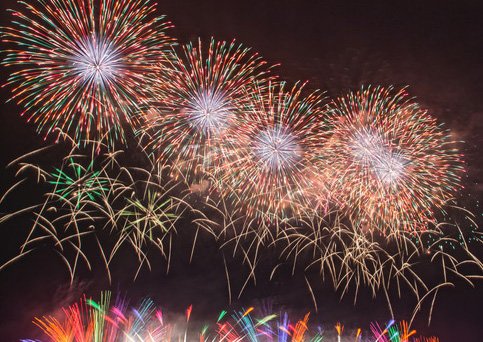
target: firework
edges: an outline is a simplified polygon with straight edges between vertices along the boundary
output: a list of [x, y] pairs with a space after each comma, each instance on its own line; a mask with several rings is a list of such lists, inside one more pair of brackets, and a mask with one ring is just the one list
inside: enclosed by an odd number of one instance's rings
[[[16, 160], [10, 165], [19, 169], [17, 175], [25, 177], [7, 191], [8, 195], [13, 196], [17, 187], [32, 180], [32, 172], [40, 188], [45, 187], [46, 191], [40, 199], [33, 199], [35, 204], [0, 217], [1, 222], [20, 215], [31, 215], [33, 223], [18, 256], [23, 256], [35, 249], [39, 240], [44, 244], [49, 239], [68, 267], [71, 276], [73, 278], [82, 259], [90, 269], [89, 257], [85, 252], [87, 241], [97, 240], [98, 247], [110, 277], [109, 265], [122, 247], [126, 245], [132, 247], [139, 262], [139, 269], [144, 265], [150, 268], [150, 258], [146, 255], [151, 246], [155, 246], [163, 257], [169, 259], [171, 236], [175, 231], [174, 223], [185, 209], [172, 194], [169, 182], [162, 187], [156, 172], [150, 169], [121, 166], [118, 160], [122, 156], [122, 151], [110, 152], [106, 144], [100, 149], [99, 142], [85, 143], [82, 148], [75, 145], [61, 165], [52, 171], [52, 167], [31, 160], [38, 154], [45, 158], [45, 149], [32, 152]], [[98, 239], [99, 235], [105, 236], [107, 232], [110, 238]]]
[[[150, 269], [154, 259], [161, 257], [169, 270], [173, 246], [173, 236], [182, 230], [184, 239], [193, 236], [191, 254], [193, 259], [196, 242], [204, 234], [208, 234], [211, 242], [219, 246], [224, 257], [230, 254], [247, 266], [247, 279], [241, 287], [230, 282], [230, 271], [241, 272], [238, 264], [233, 268], [225, 261], [225, 266], [229, 297], [236, 288], [242, 293], [251, 279], [256, 281], [258, 264], [264, 260], [274, 260], [272, 276], [286, 267], [302, 269], [308, 275], [319, 270], [323, 281], [330, 281], [343, 297], [353, 289], [355, 302], [360, 288], [369, 288], [375, 296], [381, 293], [387, 294], [393, 288], [400, 293], [413, 293], [415, 298], [427, 301], [438, 294], [439, 286], [452, 286], [452, 274], [470, 283], [480, 276], [483, 264], [471, 251], [475, 244], [481, 245], [481, 233], [469, 233], [456, 222], [442, 224], [423, 231], [395, 231], [382, 238], [365, 232], [341, 221], [340, 213], [332, 212], [325, 216], [314, 215], [307, 219], [283, 222], [280, 226], [259, 222], [258, 217], [247, 219], [235, 212], [229, 195], [203, 202], [197, 207], [189, 205], [193, 195], [177, 198], [183, 186], [163, 180], [163, 170], [158, 170], [159, 163], [142, 167], [130, 164], [121, 150], [111, 152], [105, 145], [99, 152], [99, 143], [75, 145], [57, 168], [43, 162], [51, 159], [45, 148], [17, 159], [9, 167], [18, 167], [18, 176], [23, 176], [0, 200], [18, 201], [16, 189], [37, 184], [39, 198], [30, 195], [31, 205], [0, 217], [0, 223], [20, 215], [29, 217], [33, 223], [18, 256], [3, 264], [0, 269], [48, 242], [59, 253], [73, 278], [83, 262], [89, 269], [93, 252], [100, 251], [108, 277], [110, 266], [119, 256], [125, 258], [126, 246], [132, 251], [139, 264], [138, 273], [142, 266]], [[430, 265], [434, 272], [429, 280], [416, 266], [422, 263]], [[469, 220], [474, 221], [469, 212], [456, 213], [452, 216], [459, 217], [464, 213]], [[307, 279], [308, 289], [317, 307], [317, 300]], [[179, 218], [190, 220], [192, 224], [178, 225]], [[386, 296], [390, 310], [392, 300]], [[416, 312], [422, 308], [418, 302]]]
[[[50, 317], [36, 318], [34, 322], [52, 342], [68, 341], [77, 342], [87, 342], [102, 341], [109, 342], [132, 341], [169, 341], [172, 336], [172, 326], [163, 322], [162, 312], [155, 307], [153, 302], [149, 299], [142, 301], [139, 307], [129, 308], [127, 301], [117, 298], [115, 305], [111, 305], [111, 293], [103, 293], [99, 302], [84, 297], [79, 303], [64, 309], [64, 317], [60, 320], [56, 317]], [[21, 340], [26, 342], [32, 340]]]
[[271, 220], [296, 216], [300, 206], [308, 202], [308, 191], [319, 186], [317, 181], [322, 173], [315, 167], [323, 141], [320, 137], [324, 127], [320, 125], [323, 112], [321, 104], [323, 99], [317, 91], [305, 97], [301, 94], [304, 86], [296, 85], [289, 90], [284, 83], [271, 83], [267, 89], [258, 88], [252, 95], [244, 114], [243, 121], [226, 135], [227, 147], [224, 152], [227, 160], [216, 171], [215, 177], [220, 192], [239, 207], [244, 208], [246, 215]]
[[110, 190], [106, 186], [108, 181], [99, 177], [101, 171], [93, 171], [93, 159], [86, 168], [79, 164], [71, 156], [68, 163], [68, 168], [71, 172], [67, 170], [56, 169], [56, 171], [50, 175], [48, 183], [55, 185], [54, 193], [59, 194], [60, 198], [65, 201], [69, 197], [76, 199], [76, 206], [79, 207], [82, 201], [86, 200], [95, 201], [95, 197], [101, 197], [103, 192]]
[[332, 134], [325, 148], [327, 159], [323, 161], [336, 179], [335, 193], [339, 195], [339, 201], [358, 227], [365, 229], [382, 228], [414, 230], [426, 228], [429, 222], [435, 223], [438, 212], [443, 212], [444, 206], [455, 194], [460, 187], [460, 177], [463, 167], [460, 157], [448, 132], [442, 129], [431, 116], [408, 98], [404, 89], [396, 92], [393, 88], [369, 87], [335, 100], [330, 106], [330, 113], [327, 118]]
[[373, 342], [408, 342], [431, 341], [435, 342], [439, 341], [435, 336], [428, 339], [421, 337], [414, 339], [416, 331], [409, 328], [409, 324], [403, 320], [398, 325], [394, 320], [390, 320], [382, 329], [378, 323], [372, 323], [370, 326], [370, 332], [365, 332], [359, 328], [354, 331], [349, 330], [349, 333], [344, 333], [344, 327], [340, 322], [335, 325], [336, 338], [332, 337], [330, 332], [322, 330], [321, 326], [315, 326], [309, 323], [309, 312], [302, 319], [292, 322], [287, 313], [281, 313], [277, 322], [277, 315], [271, 315], [261, 318], [254, 318], [251, 316], [252, 308], [242, 312], [235, 312], [231, 317], [231, 321], [218, 322], [218, 327], [219, 341], [236, 342], [240, 341], [253, 342], [267, 341], [278, 342], [302, 342], [306, 341], [310, 342], [333, 341], [356, 341], [361, 340]]
[[[198, 338], [200, 342], [206, 341], [217, 342], [259, 342], [263, 341], [280, 342], [311, 342], [332, 341], [330, 332], [324, 332], [321, 327], [309, 323], [310, 313], [305, 314], [302, 319], [292, 320], [287, 313], [273, 314], [266, 316], [257, 316], [253, 307], [242, 311], [235, 311], [229, 316], [226, 311], [222, 311], [216, 320], [209, 322], [205, 321], [202, 329], [188, 329], [192, 314], [192, 305], [185, 311], [185, 320], [178, 319], [177, 324], [156, 307], [153, 301], [145, 298], [138, 306], [130, 307], [127, 300], [118, 296], [112, 305], [111, 294], [107, 292], [101, 294], [99, 302], [84, 297], [80, 302], [64, 309], [62, 317], [50, 317], [36, 318], [34, 322], [52, 342], [65, 341], [79, 342], [104, 341], [109, 342], [132, 341], [142, 342], [147, 341], [153, 342], [191, 340]], [[418, 339], [410, 339], [417, 331], [409, 329], [409, 324], [403, 321], [398, 325], [392, 320], [382, 328], [376, 323], [371, 324], [371, 334], [358, 329], [354, 332], [344, 333], [343, 325], [339, 323], [335, 326], [338, 342], [343, 337], [345, 342], [348, 338], [360, 340], [365, 336], [364, 341], [377, 342], [399, 341], [404, 342], [422, 341]], [[424, 341], [438, 341], [435, 337]], [[21, 340], [27, 342], [32, 340]]]
[[165, 60], [164, 49], [173, 42], [164, 33], [169, 24], [155, 14], [155, 7], [147, 0], [38, 0], [37, 6], [22, 2], [26, 7], [26, 13], [12, 11], [16, 19], [14, 27], [5, 29], [4, 41], [11, 42], [22, 49], [10, 50], [2, 64], [19, 66], [20, 70], [12, 73], [8, 84], [15, 84], [13, 98], [25, 107], [30, 120], [38, 124], [38, 130], [47, 136], [59, 129], [66, 132], [76, 140], [91, 139], [98, 140], [107, 135], [112, 146], [115, 140], [124, 140], [123, 124], [134, 125], [133, 115], [148, 96], [145, 90], [153, 65]]
[[[314, 272], [321, 275], [314, 278], [333, 283], [335, 290], [340, 291], [341, 298], [353, 292], [355, 306], [360, 289], [369, 288], [374, 298], [382, 293], [386, 299], [389, 311], [394, 316], [390, 292], [407, 295], [411, 293], [415, 302], [412, 320], [422, 309], [422, 305], [431, 302], [429, 309], [429, 322], [431, 319], [434, 303], [441, 287], [453, 287], [456, 279], [463, 279], [473, 285], [475, 279], [479, 278], [483, 269], [483, 265], [474, 253], [481, 245], [481, 236], [469, 234], [456, 224], [445, 223], [423, 231], [398, 231], [384, 237], [371, 234], [341, 222], [339, 217], [315, 217], [310, 226], [296, 225], [287, 225], [275, 238], [274, 244], [280, 247], [279, 262], [274, 266], [271, 277], [277, 272], [286, 270], [287, 265], [294, 274], [295, 269], [302, 270], [306, 275], [306, 285], [316, 308], [317, 298], [312, 288]], [[448, 228], [452, 226], [460, 234], [448, 234]], [[432, 270], [431, 277], [423, 271], [428, 268]], [[432, 236], [431, 243], [428, 242], [428, 236]], [[426, 265], [421, 270], [417, 265]]]
[[252, 91], [253, 84], [264, 82], [269, 69], [264, 67], [266, 63], [256, 54], [250, 54], [250, 49], [244, 48], [234, 42], [215, 42], [212, 38], [207, 51], [199, 40], [197, 45], [189, 44], [183, 47], [184, 56], [174, 53], [170, 63], [160, 67], [156, 86], [152, 89], [156, 96], [152, 105], [145, 113], [147, 123], [139, 134], [149, 134], [145, 148], [163, 164], [171, 164], [183, 176], [188, 178], [219, 162], [221, 157], [219, 149], [219, 144], [227, 129], [235, 125], [240, 108]]
[[344, 325], [338, 323], [334, 326], [335, 334], [333, 334], [329, 331], [324, 331], [321, 326], [317, 326], [309, 323], [310, 312], [301, 319], [292, 321], [287, 313], [281, 313], [277, 321], [277, 315], [270, 315], [260, 318], [254, 317], [253, 312], [254, 308], [249, 308], [248, 310], [236, 312], [226, 319], [217, 322], [218, 327], [217, 332], [219, 337], [218, 341], [236, 342], [240, 341], [253, 342], [267, 341], [278, 342], [301, 342], [306, 341], [310, 342], [333, 341], [354, 341], [361, 340], [373, 342], [384, 342], [395, 341], [393, 342], [439, 341], [435, 337], [428, 339], [412, 339], [417, 331], [409, 329], [409, 324], [403, 320], [398, 325], [394, 320], [390, 320], [382, 329], [378, 323], [370, 324], [370, 331], [366, 332], [359, 328], [354, 330], [350, 329], [345, 329], [349, 332], [345, 334]]
[[[149, 246], [154, 246], [164, 258], [170, 259], [171, 245], [172, 234], [176, 233], [175, 223], [183, 211], [177, 198], [169, 195], [170, 189], [164, 187], [159, 184], [159, 180], [150, 170], [136, 169], [138, 179], [132, 183], [126, 183], [129, 190], [123, 194], [123, 200], [118, 204], [111, 206], [112, 218], [116, 226], [114, 230], [117, 240], [114, 250], [116, 250], [121, 246], [127, 244], [133, 247], [139, 261], [139, 267], [138, 272], [145, 263], [150, 270], [150, 259], [148, 256]], [[133, 175], [127, 170], [129, 178]], [[140, 171], [146, 177], [140, 177]]]
[[[14, 11], [14, 27], [4, 29], [4, 41], [16, 46], [1, 64], [21, 69], [12, 74], [7, 84], [14, 85], [13, 96], [44, 135], [59, 134], [76, 145], [57, 169], [21, 161], [18, 174], [33, 170], [39, 182], [48, 189], [39, 203], [1, 217], [0, 223], [19, 214], [30, 214], [34, 222], [18, 257], [28, 254], [38, 242], [51, 241], [68, 266], [72, 279], [82, 260], [90, 267], [84, 236], [94, 237], [108, 272], [111, 262], [125, 244], [133, 248], [141, 266], [151, 267], [151, 246], [170, 262], [172, 243], [179, 214], [188, 209], [196, 230], [191, 257], [200, 228], [215, 236], [222, 249], [234, 244], [233, 257], [239, 251], [250, 272], [241, 294], [267, 249], [276, 253], [276, 263], [271, 276], [286, 264], [294, 270], [302, 264], [307, 285], [317, 308], [316, 296], [306, 275], [317, 266], [324, 281], [327, 277], [344, 296], [353, 284], [355, 303], [360, 287], [369, 287], [374, 295], [383, 290], [392, 313], [389, 290], [395, 287], [399, 294], [410, 291], [418, 301], [410, 323], [372, 324], [373, 341], [408, 341], [416, 332], [409, 327], [424, 301], [432, 297], [430, 316], [439, 289], [453, 285], [450, 274], [463, 279], [472, 285], [472, 279], [481, 278], [482, 263], [468, 248], [469, 241], [482, 242], [479, 232], [468, 239], [458, 225], [438, 224], [459, 188], [463, 164], [449, 133], [406, 95], [405, 90], [367, 88], [332, 101], [328, 113], [318, 92], [303, 96], [303, 84], [287, 89], [286, 83], [275, 83], [262, 59], [237, 43], [215, 42], [185, 45], [181, 54], [167, 48], [174, 42], [163, 33], [168, 26], [147, 0], [38, 0], [36, 5], [27, 4], [25, 13]], [[64, 321], [50, 316], [35, 321], [52, 341], [171, 341], [175, 335], [149, 300], [131, 312], [123, 300], [110, 307], [110, 294], [105, 294], [99, 303], [86, 299], [64, 311]], [[251, 309], [232, 314], [233, 321], [222, 321], [226, 312], [219, 316], [215, 330], [202, 329], [199, 339], [219, 342], [262, 341], [321, 342], [322, 330], [308, 327], [309, 313], [292, 325], [286, 314], [274, 325], [274, 315], [253, 319]], [[144, 148], [156, 162], [132, 166], [117, 160], [116, 141], [125, 142], [126, 126], [136, 131]], [[189, 183], [189, 194], [180, 200], [171, 195], [179, 189], [176, 180], [166, 182], [164, 169]], [[428, 262], [438, 274], [437, 284], [430, 283], [413, 265]], [[195, 192], [206, 194], [198, 211], [185, 200]], [[334, 335], [339, 342], [349, 330], [337, 322]], [[230, 297], [231, 293], [228, 265], [222, 250]], [[1, 202], [25, 181], [21, 180], [8, 190]], [[115, 242], [97, 238], [107, 231]], [[363, 334], [359, 328], [350, 338], [361, 339]], [[186, 323], [191, 318], [191, 306], [186, 312]], [[187, 340], [187, 330], [176, 338]], [[473, 275], [466, 273], [469, 268], [478, 269]], [[212, 227], [222, 227], [215, 234]]]

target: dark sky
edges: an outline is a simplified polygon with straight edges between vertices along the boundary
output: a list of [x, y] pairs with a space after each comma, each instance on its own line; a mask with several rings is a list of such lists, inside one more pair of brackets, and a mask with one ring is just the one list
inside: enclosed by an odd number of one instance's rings
[[[476, 205], [483, 191], [482, 183], [483, 109], [483, 44], [483, 1], [295, 1], [159, 0], [158, 8], [176, 26], [171, 32], [182, 44], [199, 37], [206, 40], [212, 36], [219, 40], [236, 38], [238, 42], [251, 47], [271, 63], [282, 63], [275, 72], [288, 81], [309, 80], [309, 88], [325, 90], [329, 96], [336, 96], [364, 84], [409, 86], [409, 92], [440, 121], [453, 131], [458, 140], [466, 141], [462, 146], [468, 170], [462, 203], [481, 217], [481, 210]], [[143, 272], [135, 283], [127, 270], [133, 269], [132, 261], [119, 262], [113, 269], [113, 285], [109, 285], [101, 267], [94, 262], [94, 272], [81, 271], [73, 289], [68, 289], [69, 277], [60, 260], [47, 247], [0, 271], [0, 334], [2, 341], [12, 341], [33, 336], [32, 316], [54, 312], [59, 304], [68, 305], [84, 292], [93, 295], [104, 289], [127, 291], [133, 301], [148, 295], [170, 309], [180, 312], [192, 303], [195, 315], [214, 316], [229, 305], [222, 260], [208, 241], [202, 241], [193, 263], [189, 265], [185, 254], [178, 256], [168, 276], [162, 263], [156, 264], [153, 273]], [[481, 281], [474, 290], [462, 282], [456, 288], [442, 291], [435, 307], [431, 326], [427, 327], [424, 314], [415, 326], [420, 331], [440, 336], [442, 341], [479, 341], [483, 333], [481, 309], [483, 304]], [[14, 158], [44, 144], [36, 134], [34, 127], [18, 116], [22, 108], [11, 103], [2, 105], [0, 120], [0, 178], [3, 189], [13, 182], [12, 171], [4, 171], [4, 166]], [[355, 308], [350, 300], [338, 301], [338, 295], [322, 285], [318, 292], [319, 312], [316, 319], [323, 323], [341, 321], [367, 328], [367, 321], [389, 317], [382, 298], [372, 301], [366, 295]], [[286, 278], [274, 283], [261, 278], [257, 286], [249, 285], [240, 300], [234, 300], [234, 307], [245, 306], [268, 300], [274, 301], [298, 313], [314, 310], [302, 278]], [[23, 223], [3, 225], [0, 247], [3, 261], [14, 252], [19, 241], [17, 232], [24, 233]], [[10, 20], [7, 8], [19, 8], [13, 0], [5, 0], [0, 3], [1, 26], [7, 25]], [[410, 318], [405, 300], [399, 302], [399, 318]], [[9, 97], [11, 87], [0, 89], [3, 104]], [[0, 75], [1, 83], [5, 83], [9, 71], [4, 67]], [[8, 203], [10, 209], [17, 207], [17, 203]], [[235, 274], [233, 281], [243, 280]]]

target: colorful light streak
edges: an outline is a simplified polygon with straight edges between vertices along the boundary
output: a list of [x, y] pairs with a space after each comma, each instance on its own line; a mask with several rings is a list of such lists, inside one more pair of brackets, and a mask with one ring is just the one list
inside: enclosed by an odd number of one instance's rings
[[[309, 324], [310, 313], [306, 314], [302, 319], [291, 321], [287, 313], [281, 313], [279, 320], [275, 314], [262, 317], [255, 316], [253, 307], [243, 311], [234, 311], [231, 316], [220, 315], [219, 319], [215, 322], [205, 324], [201, 331], [189, 329], [189, 324], [192, 319], [192, 305], [187, 309], [184, 321], [176, 320], [167, 320], [162, 311], [156, 308], [153, 301], [148, 299], [143, 300], [139, 306], [130, 307], [128, 301], [118, 298], [112, 306], [110, 293], [103, 293], [99, 302], [84, 298], [78, 303], [63, 309], [62, 318], [49, 316], [41, 318], [36, 318], [34, 322], [52, 342], [119, 342], [123, 341], [142, 342], [162, 342], [196, 340], [214, 342], [310, 342], [335, 341], [330, 331], [324, 331], [319, 327]], [[398, 327], [393, 319], [382, 329], [378, 323], [371, 324], [371, 333], [358, 329], [345, 334], [343, 325], [338, 322], [335, 326], [337, 341], [352, 339], [370, 342], [438, 342], [437, 338], [413, 338], [417, 331], [409, 329], [408, 323], [402, 321]], [[22, 342], [34, 342], [25, 338]]]
[[331, 136], [325, 148], [327, 157], [323, 162], [335, 177], [334, 195], [339, 197], [339, 202], [349, 214], [355, 225], [366, 230], [419, 230], [427, 228], [428, 224], [435, 223], [437, 214], [444, 211], [444, 207], [455, 195], [461, 187], [460, 180], [464, 169], [460, 154], [447, 131], [443, 130], [430, 115], [411, 99], [407, 99], [407, 94], [404, 89], [397, 91], [392, 88], [368, 87], [339, 98], [331, 103], [327, 123], [330, 127]]
[[125, 129], [137, 126], [138, 122], [134, 115], [149, 96], [146, 91], [154, 65], [166, 60], [165, 51], [174, 41], [164, 34], [170, 24], [155, 14], [155, 6], [147, 0], [39, 0], [34, 4], [20, 1], [26, 8], [25, 12], [12, 11], [15, 18], [13, 27], [4, 30], [4, 42], [14, 43], [18, 48], [10, 50], [2, 65], [21, 67], [10, 76], [8, 84], [15, 85], [12, 97], [25, 107], [24, 113], [38, 126], [38, 131], [45, 135], [58, 134], [59, 129], [76, 140], [102, 140], [106, 135], [111, 146], [117, 141], [125, 141]]

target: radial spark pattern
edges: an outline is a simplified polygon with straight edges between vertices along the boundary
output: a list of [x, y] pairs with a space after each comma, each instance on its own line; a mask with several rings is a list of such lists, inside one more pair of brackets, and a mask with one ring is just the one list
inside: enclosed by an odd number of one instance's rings
[[249, 49], [235, 43], [216, 42], [212, 39], [206, 51], [199, 40], [197, 47], [190, 44], [184, 46], [184, 55], [175, 55], [171, 64], [160, 69], [155, 90], [156, 97], [154, 107], [149, 109], [147, 115], [147, 125], [140, 133], [148, 132], [151, 136], [146, 147], [163, 163], [172, 163], [186, 175], [192, 175], [220, 161], [220, 141], [227, 129], [235, 125], [238, 113], [252, 91], [253, 84], [265, 82], [268, 68], [264, 68], [265, 62], [255, 54], [250, 54]]
[[36, 4], [22, 2], [26, 7], [25, 13], [14, 11], [15, 27], [7, 29], [4, 33], [5, 41], [12, 42], [20, 48], [10, 51], [3, 64], [19, 66], [23, 68], [11, 75], [9, 82], [16, 85], [14, 96], [25, 108], [31, 120], [38, 124], [38, 130], [49, 136], [58, 128], [72, 136], [75, 140], [86, 139], [99, 139], [105, 135], [109, 135], [111, 144], [116, 140], [124, 140], [124, 124], [135, 125], [132, 115], [145, 101], [147, 95], [145, 91], [153, 65], [165, 60], [163, 49], [172, 42], [164, 33], [167, 24], [154, 14], [156, 8], [147, 0], [38, 0]]
[[340, 201], [349, 211], [356, 224], [363, 228], [419, 229], [424, 228], [430, 222], [434, 222], [438, 213], [459, 187], [462, 165], [460, 157], [447, 131], [443, 130], [429, 114], [408, 98], [405, 90], [395, 91], [391, 88], [367, 88], [338, 99], [331, 104], [331, 112], [327, 119], [333, 133], [326, 147], [327, 153], [330, 157], [325, 161], [337, 181], [333, 192], [338, 193]]
[[321, 175], [315, 167], [316, 162], [323, 140], [321, 134], [323, 130], [321, 118], [323, 110], [320, 105], [322, 98], [319, 94], [313, 93], [306, 97], [301, 96], [302, 87], [297, 85], [287, 90], [284, 84], [271, 84], [268, 89], [260, 89], [252, 95], [241, 124], [230, 131], [227, 135], [228, 147], [224, 153], [227, 157], [227, 162], [220, 167], [216, 178], [221, 192], [226, 196], [230, 196], [237, 205], [246, 209], [249, 216], [265, 217], [270, 220], [296, 213], [301, 204], [306, 204], [309, 200], [309, 191], [315, 187], [318, 179]]
[[54, 193], [59, 195], [61, 199], [75, 198], [76, 207], [80, 206], [81, 202], [86, 200], [95, 201], [95, 197], [100, 197], [103, 193], [109, 191], [107, 187], [108, 180], [98, 176], [100, 175], [100, 171], [93, 171], [93, 161], [90, 162], [87, 168], [76, 162], [73, 158], [69, 158], [68, 168], [64, 170], [58, 169], [50, 175], [49, 183], [55, 185], [55, 189]]

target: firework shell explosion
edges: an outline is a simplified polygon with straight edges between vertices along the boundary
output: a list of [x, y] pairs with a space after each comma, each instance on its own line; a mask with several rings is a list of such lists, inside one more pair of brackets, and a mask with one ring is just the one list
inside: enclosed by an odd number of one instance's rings
[[264, 61], [256, 54], [251, 54], [250, 49], [236, 43], [218, 42], [212, 39], [207, 49], [199, 39], [197, 45], [190, 44], [183, 46], [183, 54], [178, 54], [173, 50], [173, 57], [166, 63], [159, 66], [156, 83], [152, 89], [154, 96], [153, 100], [145, 114], [146, 125], [139, 131], [140, 135], [149, 134], [145, 147], [162, 164], [170, 163], [175, 170], [174, 174], [187, 179], [210, 168], [221, 161], [220, 146], [222, 138], [226, 131], [236, 125], [239, 113], [253, 91], [254, 85], [260, 86], [267, 81], [269, 69]]
[[[88, 342], [101, 341], [110, 342], [133, 341], [141, 342], [182, 341], [192, 340], [220, 342], [259, 342], [264, 341], [287, 342], [308, 342], [360, 340], [374, 342], [378, 341], [389, 342], [438, 342], [438, 338], [415, 338], [416, 333], [404, 320], [397, 324], [393, 319], [381, 326], [377, 323], [372, 323], [366, 332], [359, 328], [344, 332], [344, 326], [338, 322], [331, 330], [323, 331], [321, 327], [309, 324], [310, 312], [298, 320], [292, 320], [287, 313], [271, 314], [264, 317], [254, 316], [254, 307], [241, 311], [235, 311], [229, 316], [227, 311], [223, 311], [211, 322], [202, 322], [203, 328], [190, 328], [190, 325], [200, 325], [193, 322], [191, 306], [187, 309], [183, 318], [176, 319], [157, 308], [152, 300], [146, 298], [137, 306], [131, 307], [125, 298], [119, 297], [111, 305], [111, 293], [102, 293], [98, 302], [84, 296], [79, 302], [63, 310], [62, 317], [48, 317], [35, 318], [34, 322], [49, 339], [43, 341], [59, 342], [63, 341], [76, 342]], [[34, 342], [25, 338], [22, 342]]]
[[[405, 91], [371, 86], [335, 100], [327, 108], [318, 92], [305, 95], [303, 84], [290, 88], [273, 80], [262, 58], [237, 44], [211, 41], [206, 47], [200, 43], [185, 45], [182, 55], [166, 48], [174, 42], [163, 33], [169, 25], [154, 15], [155, 6], [146, 0], [38, 0], [38, 8], [26, 3], [26, 14], [14, 12], [19, 21], [4, 31], [4, 41], [18, 45], [18, 50], [10, 50], [3, 64], [22, 68], [12, 74], [8, 84], [15, 84], [14, 96], [45, 135], [56, 133], [64, 140], [56, 145], [70, 150], [56, 167], [27, 160], [44, 153], [48, 146], [11, 162], [25, 178], [17, 182], [0, 199], [1, 203], [15, 194], [15, 190], [33, 179], [48, 188], [39, 202], [0, 217], [0, 224], [18, 215], [30, 215], [34, 223], [18, 255], [0, 268], [35, 249], [35, 245], [51, 239], [67, 265], [72, 278], [82, 259], [91, 268], [83, 240], [94, 234], [107, 270], [123, 244], [131, 245], [140, 264], [151, 268], [149, 251], [152, 244], [169, 263], [177, 219], [189, 210], [188, 220], [194, 217], [195, 241], [201, 226], [225, 249], [227, 230], [234, 228], [231, 238], [244, 254], [252, 278], [263, 247], [281, 246], [276, 255], [293, 259], [293, 270], [303, 260], [305, 270], [315, 265], [346, 294], [351, 283], [357, 290], [363, 285], [386, 291], [391, 284], [407, 284], [420, 302], [444, 286], [451, 286], [450, 273], [467, 281], [481, 277], [483, 264], [469, 249], [466, 239], [447, 235], [449, 225], [462, 234], [458, 224], [438, 221], [445, 215], [449, 201], [459, 192], [463, 162], [447, 131], [443, 130], [429, 114], [408, 98]], [[141, 161], [130, 165], [114, 145], [117, 140], [124, 141], [125, 128], [136, 130], [142, 151], [129, 147]], [[187, 198], [175, 198], [199, 179], [198, 174], [208, 178], [207, 192], [200, 210], [192, 207]], [[414, 266], [425, 257], [440, 265], [442, 279], [434, 288], [426, 284]], [[248, 231], [236, 229], [238, 216], [248, 217], [254, 238], [247, 248], [240, 243]], [[221, 224], [206, 210], [210, 202], [221, 215]], [[105, 231], [116, 241], [109, 249], [102, 244]], [[392, 237], [392, 247], [368, 231]], [[468, 275], [462, 268], [476, 265], [477, 273]], [[461, 246], [457, 255], [445, 242]], [[74, 253], [71, 263], [66, 255], [68, 249]], [[165, 169], [174, 176], [167, 180]], [[280, 220], [285, 228], [278, 230]], [[270, 231], [273, 222], [278, 229]], [[271, 241], [262, 240], [269, 234]]]
[[107, 135], [112, 146], [116, 140], [124, 141], [124, 130], [138, 124], [132, 115], [147, 99], [146, 88], [154, 65], [166, 59], [164, 52], [174, 41], [165, 35], [165, 30], [171, 25], [155, 14], [155, 6], [146, 0], [40, 0], [34, 5], [24, 2], [26, 13], [12, 11], [15, 17], [14, 26], [3, 31], [3, 41], [15, 44], [18, 48], [10, 51], [1, 64], [18, 66], [22, 69], [11, 74], [9, 84], [15, 85], [13, 98], [25, 107], [30, 120], [38, 125], [38, 130], [46, 136], [61, 129], [76, 140], [101, 139]]
[[442, 212], [446, 203], [453, 198], [461, 188], [460, 181], [463, 170], [462, 160], [448, 132], [442, 129], [431, 116], [408, 97], [405, 90], [396, 91], [392, 88], [368, 87], [339, 98], [330, 104], [327, 119], [331, 134], [325, 147], [326, 158], [322, 160], [335, 178], [334, 194], [352, 219], [355, 226], [363, 229], [418, 230], [427, 228], [429, 223], [436, 224], [437, 212]]
[[315, 188], [320, 189], [318, 180], [324, 174], [316, 168], [319, 151], [324, 142], [321, 136], [323, 126], [319, 125], [324, 112], [321, 105], [323, 98], [317, 91], [305, 97], [301, 94], [304, 86], [297, 84], [290, 89], [283, 83], [271, 82], [267, 88], [258, 87], [252, 94], [243, 111], [242, 119], [237, 126], [227, 132], [223, 152], [226, 161], [218, 166], [214, 175], [214, 182], [225, 201], [234, 203], [235, 207], [241, 208], [247, 216], [269, 221], [275, 221], [301, 215], [300, 208], [305, 207], [310, 200], [310, 192]]

